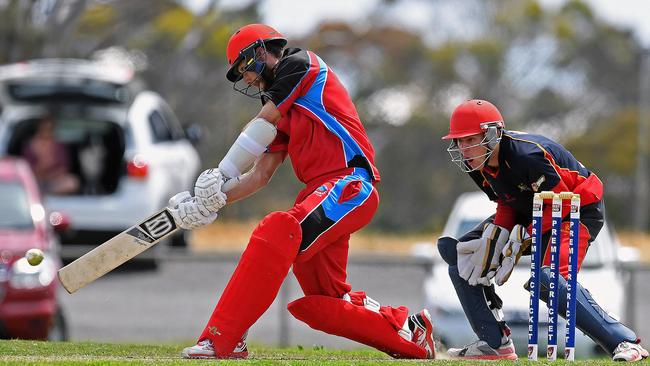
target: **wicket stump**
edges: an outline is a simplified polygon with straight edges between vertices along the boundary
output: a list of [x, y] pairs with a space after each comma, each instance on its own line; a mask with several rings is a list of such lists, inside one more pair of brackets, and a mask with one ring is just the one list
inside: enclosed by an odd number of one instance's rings
[[529, 285], [530, 296], [529, 309], [528, 360], [537, 360], [538, 354], [538, 332], [539, 318], [540, 272], [543, 263], [542, 248], [542, 225], [544, 204], [545, 200], [552, 200], [551, 213], [552, 224], [550, 241], [548, 245], [550, 252], [550, 267], [551, 271], [548, 292], [548, 336], [547, 359], [554, 362], [557, 357], [558, 302], [561, 301], [558, 288], [560, 260], [560, 247], [562, 236], [562, 202], [570, 200], [569, 244], [568, 273], [567, 277], [565, 359], [574, 361], [575, 355], [575, 319], [579, 237], [580, 221], [580, 196], [571, 192], [558, 193], [546, 191], [534, 194], [532, 211], [531, 274]]

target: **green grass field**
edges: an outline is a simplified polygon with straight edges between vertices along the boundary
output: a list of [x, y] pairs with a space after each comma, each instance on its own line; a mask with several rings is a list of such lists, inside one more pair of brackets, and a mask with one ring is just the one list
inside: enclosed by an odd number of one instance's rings
[[[113, 344], [84, 342], [44, 342], [11, 340], [9, 341], [0, 341], [0, 364], [5, 365], [198, 365], [217, 364], [214, 360], [180, 360], [180, 352], [184, 345]], [[284, 349], [257, 347], [251, 347], [250, 358], [246, 360], [219, 361], [218, 364], [260, 365], [373, 365], [377, 364], [406, 365], [429, 362], [424, 360], [395, 360], [380, 352], [366, 349], [356, 350], [303, 349], [299, 348]], [[607, 365], [615, 363], [607, 360], [578, 361], [574, 363], [563, 362], [549, 363], [544, 361], [533, 364], [544, 364]], [[441, 365], [474, 365], [478, 362], [466, 362], [447, 360], [436, 360], [435, 363]], [[513, 365], [511, 361], [481, 362], [481, 364], [498, 365]], [[528, 363], [525, 359], [519, 362]]]

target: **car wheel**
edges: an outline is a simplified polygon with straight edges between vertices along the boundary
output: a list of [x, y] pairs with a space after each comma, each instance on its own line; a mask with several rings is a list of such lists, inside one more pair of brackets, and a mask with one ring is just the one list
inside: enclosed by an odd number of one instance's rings
[[57, 307], [57, 311], [54, 315], [52, 325], [48, 333], [48, 341], [67, 341], [69, 336], [68, 331], [67, 322], [62, 310], [60, 307]]

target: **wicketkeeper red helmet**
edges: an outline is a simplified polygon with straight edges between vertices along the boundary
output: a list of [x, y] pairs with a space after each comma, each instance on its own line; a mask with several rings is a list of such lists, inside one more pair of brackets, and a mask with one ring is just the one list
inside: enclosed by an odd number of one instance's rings
[[505, 127], [502, 116], [498, 109], [490, 102], [483, 100], [473, 99], [461, 103], [453, 112], [450, 121], [450, 126], [449, 133], [441, 138], [445, 140], [450, 139], [455, 139], [482, 133], [485, 133], [488, 126], [496, 126], [500, 128]]
[[280, 32], [269, 26], [262, 24], [249, 24], [236, 31], [230, 38], [227, 45], [226, 55], [230, 66], [226, 76], [229, 81], [234, 82], [239, 78], [239, 74], [237, 70], [237, 66], [242, 59], [247, 58], [255, 59], [255, 49], [259, 46], [270, 41], [276, 41], [282, 47], [286, 46], [287, 40]]

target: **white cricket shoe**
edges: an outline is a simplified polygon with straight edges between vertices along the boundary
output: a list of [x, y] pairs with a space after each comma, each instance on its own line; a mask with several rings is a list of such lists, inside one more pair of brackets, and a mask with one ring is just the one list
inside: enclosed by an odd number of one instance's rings
[[639, 344], [625, 341], [618, 344], [614, 351], [613, 360], [616, 361], [632, 362], [639, 361], [648, 357], [649, 353]]
[[518, 357], [515, 351], [514, 343], [508, 338], [499, 348], [495, 349], [489, 346], [487, 342], [480, 340], [474, 342], [461, 348], [450, 348], [447, 352], [449, 356], [455, 359], [493, 360], [517, 360]]
[[[190, 359], [208, 359], [217, 358], [215, 352], [213, 344], [208, 338], [204, 340], [200, 341], [194, 346], [184, 348], [181, 354], [183, 358]], [[242, 337], [231, 354], [222, 358], [235, 359], [244, 359], [248, 357], [248, 353], [246, 341], [247, 331]]]
[[412, 331], [411, 341], [415, 343], [426, 350], [428, 359], [435, 359], [435, 344], [433, 338], [433, 324], [429, 313], [427, 309], [424, 309], [417, 314], [411, 315], [408, 319], [414, 324], [414, 328]]
[[208, 339], [204, 339], [206, 340], [199, 341], [196, 345], [189, 347], [184, 348], [182, 352], [182, 357], [189, 359], [202, 359], [215, 358], [215, 353], [214, 348], [212, 342]]

